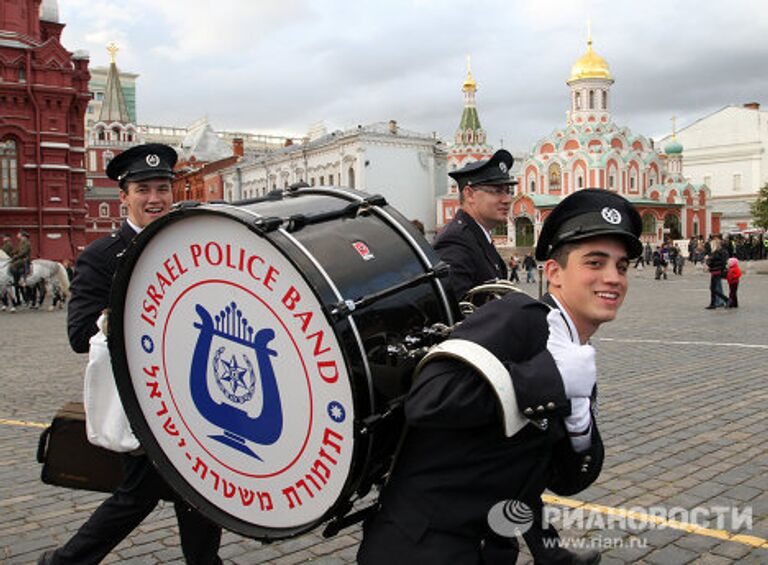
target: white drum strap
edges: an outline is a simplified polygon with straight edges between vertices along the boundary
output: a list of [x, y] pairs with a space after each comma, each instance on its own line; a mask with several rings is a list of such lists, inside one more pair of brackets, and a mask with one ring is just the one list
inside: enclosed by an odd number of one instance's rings
[[510, 438], [530, 422], [520, 411], [512, 383], [510, 374], [501, 362], [487, 349], [473, 342], [461, 339], [449, 339], [431, 348], [418, 365], [414, 374], [414, 380], [416, 379], [427, 362], [442, 357], [453, 358], [464, 362], [476, 370], [490, 384], [496, 395], [502, 410], [505, 435]]

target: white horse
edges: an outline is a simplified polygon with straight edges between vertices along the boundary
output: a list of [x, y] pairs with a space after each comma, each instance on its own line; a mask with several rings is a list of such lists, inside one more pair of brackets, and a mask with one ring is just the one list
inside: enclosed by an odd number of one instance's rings
[[12, 286], [13, 282], [9, 267], [10, 265], [10, 259], [6, 253], [0, 248], [0, 293], [4, 292], [4, 291]]
[[[59, 307], [63, 307], [63, 303], [68, 299], [70, 285], [68, 276], [65, 268], [62, 264], [55, 261], [43, 259], [36, 259], [31, 262], [30, 272], [26, 277], [24, 281], [24, 286], [34, 288], [36, 286], [41, 289], [41, 295], [39, 299], [41, 305], [45, 295], [45, 290], [50, 291], [53, 297], [53, 302], [54, 306], [58, 301]], [[54, 309], [52, 304], [50, 309]]]

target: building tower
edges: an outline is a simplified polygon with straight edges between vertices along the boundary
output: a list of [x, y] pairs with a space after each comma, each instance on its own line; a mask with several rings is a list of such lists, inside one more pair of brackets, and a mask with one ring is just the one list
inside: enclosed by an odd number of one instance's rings
[[[467, 56], [467, 74], [462, 89], [464, 96], [464, 107], [459, 126], [455, 133], [454, 143], [449, 152], [448, 159], [448, 171], [455, 170], [475, 161], [489, 158], [493, 154], [493, 150], [486, 142], [486, 132], [482, 129], [476, 105], [476, 98], [477, 84], [472, 75], [469, 56]], [[456, 183], [451, 180], [449, 186], [449, 193], [457, 194]]]
[[3, 232], [14, 234], [22, 229], [29, 232], [32, 245], [32, 256], [60, 260], [73, 257], [85, 242], [84, 202], [85, 170], [83, 166], [84, 148], [84, 115], [88, 100], [88, 55], [83, 51], [71, 53], [62, 46], [60, 39], [65, 24], [60, 23], [57, 0], [17, 0], [13, 2], [2, 2], [0, 9], [0, 155], [0, 225]]
[[591, 26], [589, 26], [588, 33], [587, 52], [575, 62], [572, 68], [570, 77], [566, 82], [571, 90], [571, 98], [570, 121], [576, 124], [581, 124], [592, 122], [607, 123], [610, 119], [610, 112], [609, 97], [610, 87], [614, 81], [606, 61], [594, 51], [592, 45]]
[[684, 182], [682, 171], [682, 160], [683, 146], [676, 138], [676, 117], [672, 116], [672, 134], [670, 142], [665, 146], [664, 150], [666, 157], [666, 182]]
[[116, 61], [118, 46], [113, 42], [106, 47], [111, 59], [107, 77], [104, 95], [97, 120], [88, 132], [88, 150], [86, 202], [87, 206], [87, 241], [89, 242], [104, 236], [118, 227], [126, 214], [119, 201], [118, 190], [114, 182], [107, 177], [106, 169], [110, 161], [124, 150], [139, 143], [139, 137], [136, 125], [132, 122], [127, 107]]

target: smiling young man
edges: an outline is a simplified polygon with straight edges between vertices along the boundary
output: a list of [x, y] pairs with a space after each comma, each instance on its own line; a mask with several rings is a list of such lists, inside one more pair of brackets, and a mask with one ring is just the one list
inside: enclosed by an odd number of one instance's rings
[[[127, 218], [119, 230], [90, 244], [79, 256], [71, 286], [71, 299], [68, 306], [68, 333], [71, 346], [78, 353], [88, 353], [90, 339], [98, 330], [96, 323], [102, 311], [108, 307], [112, 280], [122, 253], [134, 237], [151, 222], [169, 212], [172, 201], [171, 182], [177, 155], [173, 148], [160, 144], [146, 144], [130, 148], [113, 159], [107, 168], [107, 176], [119, 183], [119, 199], [127, 207]], [[44, 552], [37, 562], [41, 565], [78, 565], [99, 563], [151, 513], [161, 499], [174, 502], [184, 558], [188, 564], [217, 565], [221, 563], [218, 553], [222, 530], [181, 500], [163, 480], [145, 454], [137, 452], [123, 455], [124, 479], [115, 492], [102, 503], [69, 541], [57, 549]]]
[[471, 163], [462, 168], [449, 174], [458, 184], [461, 206], [454, 218], [437, 238], [434, 248], [442, 260], [451, 266], [449, 281], [457, 299], [461, 299], [469, 289], [482, 283], [501, 278], [507, 278], [507, 265], [493, 245], [491, 233], [494, 228], [507, 222], [512, 200], [511, 192], [517, 182], [508, 175], [514, 161], [510, 153], [503, 149], [496, 152], [490, 159]]
[[[572, 496], [595, 482], [601, 470], [604, 452], [592, 409], [596, 396], [595, 351], [587, 341], [602, 324], [615, 318], [627, 292], [627, 263], [642, 252], [640, 215], [626, 199], [607, 190], [583, 189], [565, 198], [545, 220], [536, 249], [536, 260], [543, 261], [550, 292], [539, 302], [521, 292], [513, 292], [476, 310], [450, 336], [480, 346], [497, 359], [502, 376], [488, 377], [488, 363], [440, 355], [427, 362], [416, 377], [404, 407], [408, 428], [389, 481], [381, 494], [379, 511], [366, 522], [358, 559], [361, 565], [448, 563], [462, 565], [515, 563], [517, 555], [516, 533], [523, 533], [536, 563], [583, 564], [600, 562], [599, 551], [576, 553], [560, 546], [557, 531], [543, 523], [541, 495], [546, 488], [562, 496]], [[516, 531], [492, 509], [510, 500], [528, 507], [532, 519]], [[504, 422], [522, 418], [521, 429], [509, 432]], [[508, 377], [518, 407], [509, 401]]]

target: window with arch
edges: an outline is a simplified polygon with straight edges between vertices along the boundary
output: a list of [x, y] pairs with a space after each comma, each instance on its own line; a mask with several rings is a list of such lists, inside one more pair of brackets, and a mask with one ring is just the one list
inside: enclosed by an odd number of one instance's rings
[[351, 165], [348, 169], [348, 186], [351, 188], [355, 188], [355, 174], [354, 169]]
[[576, 91], [575, 96], [575, 109], [577, 110], [581, 110], [581, 93]]
[[637, 185], [637, 170], [633, 168], [630, 171], [629, 186], [630, 190], [634, 191], [636, 189]]
[[325, 184], [325, 176], [323, 175], [322, 174], [319, 178], [319, 184], [322, 186], [326, 185]]
[[103, 168], [105, 171], [111, 161], [114, 157], [114, 153], [111, 151], [106, 151], [102, 154], [103, 164]]
[[556, 163], [552, 163], [549, 168], [548, 174], [549, 184], [549, 188], [556, 191], [561, 189], [561, 174], [560, 167]]
[[656, 230], [656, 220], [652, 213], [647, 213], [642, 216], [642, 234], [655, 234]]
[[16, 142], [12, 139], [6, 139], [0, 143], [0, 189], [2, 192], [0, 195], [0, 207], [14, 207], [19, 205], [18, 178], [18, 151]]
[[109, 217], [109, 204], [104, 202], [99, 205], [99, 217], [100, 217], [104, 218]]
[[590, 90], [589, 93], [589, 109], [594, 109], [595, 107], [595, 95], [594, 90]]
[[334, 184], [334, 176], [333, 174], [329, 174], [329, 178], [328, 181], [331, 186]]
[[615, 185], [615, 174], [613, 170], [612, 169], [609, 173], [608, 178], [608, 188], [610, 189], [614, 189]]
[[602, 93], [602, 109], [605, 110], [607, 109], [608, 101], [608, 94], [607, 90], [603, 90]]
[[107, 138], [106, 137], [105, 132], [103, 128], [99, 128], [97, 131], [98, 136], [98, 140], [103, 141]]
[[577, 187], [580, 189], [584, 187], [584, 179], [582, 175], [578, 173], [577, 178]]
[[692, 230], [693, 231], [692, 235], [697, 236], [700, 234], [699, 229], [699, 222], [697, 217], [694, 217], [693, 221]]
[[536, 184], [535, 179], [531, 178], [530, 183], [530, 192], [533, 193], [535, 192], [536, 188]]
[[18, 72], [18, 82], [23, 83], [27, 82], [26, 81], [26, 70], [23, 64], [22, 63], [19, 67]]
[[113, 127], [112, 130], [112, 139], [116, 141], [120, 141], [121, 137], [121, 129], [118, 127]]

